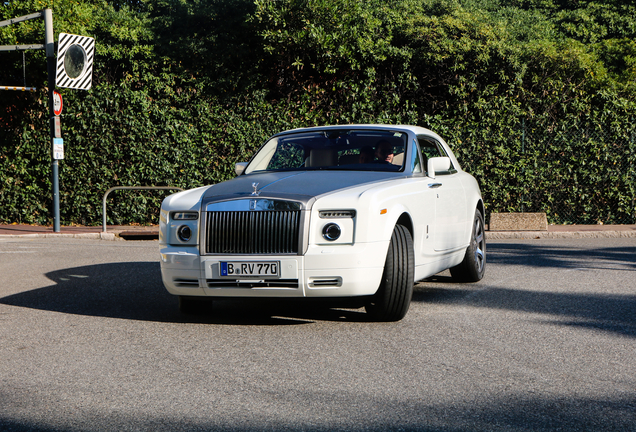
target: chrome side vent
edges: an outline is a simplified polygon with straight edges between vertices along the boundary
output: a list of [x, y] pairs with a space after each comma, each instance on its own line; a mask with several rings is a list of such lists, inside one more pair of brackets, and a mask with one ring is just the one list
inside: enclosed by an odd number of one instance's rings
[[342, 286], [342, 277], [334, 277], [332, 278], [310, 278], [308, 282], [308, 287], [337, 287]]
[[301, 216], [301, 210], [287, 210], [285, 211], [215, 211], [207, 212], [206, 231], [206, 253], [211, 254], [298, 254], [300, 239], [299, 235]]
[[173, 280], [174, 284], [178, 287], [189, 288], [198, 288], [199, 286], [199, 281], [196, 279], [175, 279]]

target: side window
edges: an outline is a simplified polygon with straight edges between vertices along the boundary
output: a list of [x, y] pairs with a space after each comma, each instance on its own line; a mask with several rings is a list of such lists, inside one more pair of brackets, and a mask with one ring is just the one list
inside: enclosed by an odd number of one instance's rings
[[[425, 172], [426, 172], [428, 164], [428, 159], [434, 157], [444, 157], [448, 156], [442, 145], [434, 139], [429, 137], [418, 137], [418, 141], [421, 149], [422, 155], [422, 165]], [[451, 169], [447, 172], [439, 173], [440, 174], [447, 174], [455, 172], [454, 168], [451, 165]]]
[[[421, 156], [416, 150], [415, 152], [413, 152], [412, 164], [411, 168], [413, 173], [420, 173], [424, 170], [426, 170], [427, 169], [422, 167]], [[413, 146], [413, 148], [417, 150], [417, 146], [414, 139]]]

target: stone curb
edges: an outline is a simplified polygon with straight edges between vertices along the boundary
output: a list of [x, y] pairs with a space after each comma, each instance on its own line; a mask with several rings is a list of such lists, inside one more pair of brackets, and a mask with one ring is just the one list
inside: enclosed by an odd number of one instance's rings
[[486, 236], [487, 240], [506, 239], [561, 239], [584, 238], [636, 238], [636, 230], [620, 231], [608, 231], [576, 231], [570, 232], [566, 231], [562, 232], [531, 231], [523, 232], [505, 232], [501, 231], [495, 232], [486, 231]]

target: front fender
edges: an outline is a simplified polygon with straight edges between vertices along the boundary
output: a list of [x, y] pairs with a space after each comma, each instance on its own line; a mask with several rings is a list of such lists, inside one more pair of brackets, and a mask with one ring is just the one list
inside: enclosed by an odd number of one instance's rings
[[402, 187], [398, 188], [391, 188], [379, 190], [370, 190], [361, 195], [360, 200], [360, 206], [369, 209], [365, 219], [361, 218], [360, 222], [366, 235], [364, 241], [373, 242], [388, 242], [391, 238], [396, 224], [401, 223], [407, 226], [413, 236], [413, 226], [412, 215], [414, 214], [413, 209], [409, 207], [409, 202], [416, 202], [419, 193], [417, 189], [412, 189], [406, 184], [402, 183]]
[[380, 241], [389, 241], [397, 224], [401, 224], [406, 226], [412, 234], [413, 225], [409, 209], [401, 203], [394, 203], [387, 208], [386, 209], [386, 213], [382, 214], [385, 208], [380, 210], [380, 219], [384, 218], [381, 223], [383, 230]]
[[[170, 195], [163, 200], [160, 213], [159, 236], [159, 244], [163, 246], [169, 243], [168, 227], [170, 223], [170, 212], [175, 211], [198, 211], [200, 216], [201, 200], [203, 195], [210, 186], [203, 186], [195, 189], [184, 191]], [[198, 221], [192, 221], [197, 223], [193, 227], [194, 229], [198, 225]]]

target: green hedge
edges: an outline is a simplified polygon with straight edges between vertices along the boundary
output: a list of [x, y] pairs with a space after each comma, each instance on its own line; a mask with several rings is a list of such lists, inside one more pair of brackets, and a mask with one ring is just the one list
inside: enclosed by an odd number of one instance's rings
[[[54, 30], [95, 36], [97, 43], [93, 89], [87, 92], [62, 89], [64, 108], [62, 119], [66, 158], [60, 162], [61, 224], [100, 224], [103, 193], [112, 186], [173, 186], [189, 188], [231, 179], [235, 162], [247, 160], [269, 135], [289, 128], [340, 123], [372, 123], [415, 124], [430, 127], [448, 140], [466, 170], [478, 177], [489, 211], [545, 211], [554, 223], [634, 223], [634, 133], [636, 58], [634, 6], [606, 2], [601, 10], [588, 0], [575, 3], [417, 0], [359, 2], [355, 0], [211, 1], [148, 0], [134, 3], [60, 0], [54, 4]], [[45, 91], [31, 94], [0, 92], [0, 222], [51, 224], [50, 150]], [[159, 204], [166, 192], [113, 192], [108, 204], [109, 224], [156, 223]], [[42, 24], [35, 21], [0, 29], [0, 44], [41, 43]], [[8, 66], [0, 69], [0, 85], [22, 85], [22, 55], [2, 52]], [[24, 15], [51, 5], [52, 1], [27, 0], [0, 5], [0, 19]], [[44, 54], [30, 51], [26, 56], [27, 81], [42, 88], [45, 84]]]

